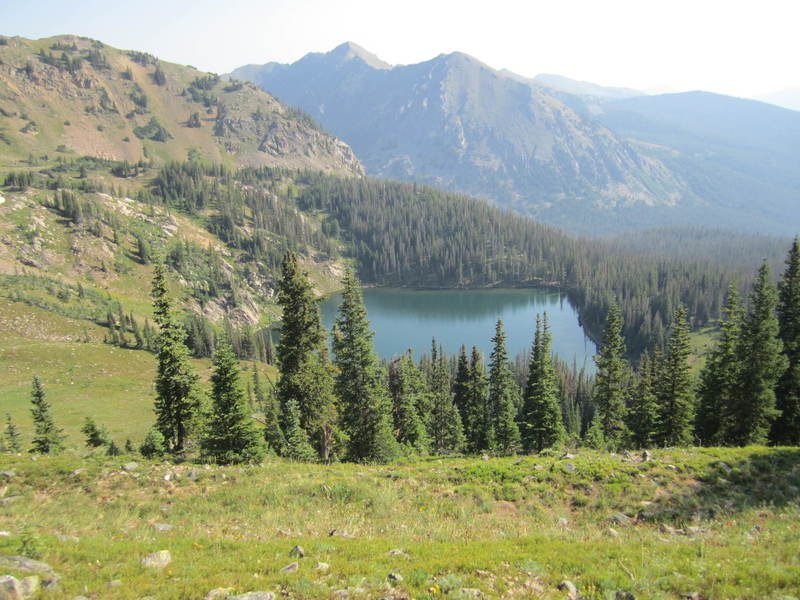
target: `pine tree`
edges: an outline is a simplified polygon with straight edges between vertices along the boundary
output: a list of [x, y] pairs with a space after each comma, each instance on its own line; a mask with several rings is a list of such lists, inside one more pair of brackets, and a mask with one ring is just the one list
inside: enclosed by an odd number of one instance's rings
[[282, 453], [285, 446], [285, 439], [280, 426], [280, 407], [274, 394], [265, 389], [258, 370], [254, 362], [253, 367], [252, 386], [255, 402], [258, 410], [261, 411], [264, 417], [264, 437], [270, 450], [278, 454]]
[[520, 434], [516, 421], [517, 405], [520, 394], [518, 386], [514, 380], [513, 372], [509, 363], [502, 320], [497, 320], [495, 334], [492, 339], [493, 349], [490, 359], [488, 408], [489, 418], [488, 438], [490, 447], [503, 456], [517, 452], [520, 447]]
[[722, 445], [730, 442], [726, 437], [731, 431], [734, 423], [743, 363], [741, 353], [743, 313], [737, 288], [733, 283], [729, 288], [724, 309], [725, 318], [720, 323], [721, 336], [718, 342], [710, 354], [701, 372], [698, 393], [698, 406], [696, 420], [696, 435], [703, 445]]
[[544, 449], [558, 444], [564, 440], [566, 435], [560, 403], [558, 384], [552, 362], [551, 349], [552, 342], [546, 312], [542, 321], [537, 314], [535, 335], [530, 357], [528, 377], [523, 397], [524, 398], [520, 424], [523, 448], [527, 452], [540, 452]]
[[420, 397], [429, 393], [423, 375], [415, 364], [410, 350], [392, 363], [389, 373], [389, 385], [393, 406], [393, 418], [395, 435], [399, 443], [410, 453], [425, 454], [429, 449], [429, 440], [425, 426], [419, 414], [418, 407], [422, 402]]
[[776, 407], [775, 386], [787, 368], [788, 360], [782, 353], [783, 344], [779, 336], [779, 324], [775, 313], [778, 300], [776, 288], [772, 283], [768, 266], [765, 262], [760, 269], [750, 297], [749, 308], [744, 320], [739, 351], [743, 359], [740, 375], [738, 399], [731, 422], [730, 442], [737, 445], [765, 444], [773, 423], [779, 413]]
[[50, 413], [51, 406], [46, 400], [44, 388], [39, 377], [34, 375], [32, 386], [32, 406], [31, 411], [34, 423], [35, 431], [32, 443], [33, 445], [31, 452], [43, 454], [50, 454], [57, 453], [63, 450], [65, 437], [62, 429], [57, 429]]
[[149, 459], [161, 457], [166, 452], [164, 436], [157, 428], [152, 427], [148, 432], [139, 448], [139, 452], [143, 455], [142, 456]]
[[290, 400], [285, 407], [286, 417], [286, 443], [285, 456], [293, 460], [305, 462], [313, 462], [317, 460], [317, 453], [310, 444], [308, 435], [301, 425], [301, 420], [300, 411], [296, 400]]
[[21, 439], [20, 434], [16, 425], [12, 419], [10, 413], [6, 413], [6, 425], [3, 436], [3, 444], [6, 451], [12, 453], [21, 453]]
[[629, 368], [625, 359], [625, 344], [622, 335], [622, 321], [618, 304], [612, 304], [607, 317], [601, 346], [595, 358], [597, 369], [594, 400], [596, 408], [596, 414], [605, 444], [613, 451], [625, 446], [629, 432], [625, 423]]
[[788, 364], [776, 387], [776, 407], [781, 413], [773, 425], [770, 439], [775, 444], [800, 446], [800, 250], [797, 237], [795, 238], [786, 261], [787, 266], [779, 285], [779, 300], [777, 309], [780, 329], [779, 335], [783, 343], [783, 348]]
[[460, 348], [457, 363], [455, 376], [453, 384], [453, 401], [459, 413], [463, 426], [465, 419], [465, 413], [468, 402], [470, 381], [470, 363], [466, 352], [466, 348], [463, 344]]
[[638, 375], [638, 381], [633, 394], [627, 416], [629, 429], [631, 434], [631, 442], [634, 448], [651, 448], [655, 443], [659, 427], [659, 407], [656, 392], [657, 366], [649, 353], [645, 353], [642, 358], [641, 364]]
[[160, 328], [157, 338], [157, 374], [155, 383], [156, 391], [155, 411], [156, 415], [156, 426], [163, 436], [167, 450], [177, 454], [183, 452], [194, 420], [198, 411], [198, 402], [194, 395], [197, 378], [189, 361], [189, 352], [184, 342], [185, 333], [175, 314], [168, 294], [163, 264], [156, 264], [153, 283], [154, 315], [156, 323]]
[[434, 451], [439, 454], [445, 454], [462, 451], [464, 443], [464, 435], [460, 415], [454, 404], [450, 388], [450, 379], [445, 356], [440, 346], [437, 352], [435, 339], [432, 345], [432, 367], [429, 390], [431, 395], [432, 410], [431, 415], [431, 441]]
[[81, 429], [81, 433], [83, 433], [86, 439], [85, 442], [87, 447], [94, 448], [108, 444], [108, 439], [106, 430], [98, 427], [92, 418], [87, 416]]
[[657, 393], [660, 411], [659, 418], [660, 425], [657, 441], [661, 446], [686, 446], [692, 443], [694, 436], [694, 426], [696, 403], [689, 361], [691, 352], [686, 311], [681, 305], [675, 312], [672, 320], [670, 336], [657, 387]]
[[374, 334], [370, 329], [359, 283], [353, 272], [348, 269], [343, 280], [342, 302], [339, 307], [333, 334], [334, 363], [338, 371], [336, 390], [340, 403], [342, 429], [349, 438], [348, 457], [353, 461], [385, 462], [394, 458], [399, 450], [392, 433], [390, 401], [373, 347], [372, 339]]
[[107, 446], [106, 455], [108, 456], [115, 457], [121, 455], [122, 453], [120, 449], [114, 440], [111, 440]]
[[202, 444], [203, 454], [219, 464], [256, 463], [263, 461], [265, 451], [264, 442], [255, 427], [251, 417], [247, 410], [246, 401], [240, 382], [239, 368], [231, 347], [227, 340], [223, 340], [217, 347], [213, 360], [214, 371], [211, 377], [212, 389], [212, 407]]
[[464, 401], [463, 426], [467, 451], [473, 453], [489, 450], [491, 446], [488, 434], [490, 420], [488, 410], [488, 380], [482, 356], [477, 347], [473, 345], [470, 358], [466, 396]]

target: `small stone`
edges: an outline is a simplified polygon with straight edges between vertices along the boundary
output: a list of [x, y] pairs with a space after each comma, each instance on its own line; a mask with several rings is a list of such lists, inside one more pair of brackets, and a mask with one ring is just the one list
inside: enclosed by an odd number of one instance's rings
[[675, 465], [669, 464], [665, 466], [667, 467], [666, 468], [673, 471], [677, 471], [677, 467]]
[[141, 564], [146, 567], [156, 569], [162, 569], [171, 563], [171, 553], [167, 550], [162, 550], [145, 556], [141, 560]]
[[327, 563], [321, 562], [317, 562], [316, 569], [317, 571], [324, 572], [328, 571], [330, 569], [330, 565]]
[[0, 576], [0, 600], [23, 600], [24, 598], [22, 586], [21, 582], [11, 575]]
[[568, 462], [563, 465], [563, 466], [565, 470], [571, 473], [574, 473], [577, 469], [574, 463]]
[[558, 526], [564, 528], [566, 528], [567, 527], [569, 523], [567, 519], [562, 517], [558, 519]]
[[299, 568], [299, 563], [297, 562], [293, 562], [279, 570], [282, 573], [289, 573], [297, 571]]
[[569, 580], [565, 580], [558, 584], [558, 590], [566, 592], [572, 598], [576, 598], [578, 593], [577, 587]]
[[544, 469], [543, 465], [539, 464], [537, 464], [533, 466], [534, 470], [540, 471]]
[[392, 572], [388, 574], [387, 578], [390, 582], [399, 583], [403, 581], [403, 578], [401, 574], [396, 572]]
[[618, 538], [619, 536], [619, 532], [617, 532], [614, 528], [610, 527], [607, 530], [607, 534], [611, 537]]
[[129, 472], [137, 470], [139, 466], [138, 463], [134, 462], [128, 462], [130, 463], [126, 463], [123, 467], [124, 470]]
[[20, 556], [0, 556], [0, 569], [5, 569], [27, 573], [32, 573], [40, 576], [44, 587], [48, 587], [57, 583], [61, 579], [48, 564]]
[[234, 596], [227, 596], [227, 600], [276, 600], [276, 596], [274, 592], [266, 591], [256, 591]]
[[726, 473], [729, 473], [734, 469], [724, 462], [720, 461], [718, 463], [717, 461], [717, 466], [721, 469]]
[[[279, 535], [283, 536], [284, 537], [292, 537], [293, 535], [292, 531], [290, 530], [280, 529], [280, 527], [277, 531]], [[333, 533], [329, 534], [333, 536]]]
[[6, 478], [9, 479], [15, 476], [15, 472], [10, 470], [8, 470], [0, 472], [0, 477]]
[[113, 588], [120, 587], [124, 584], [121, 580], [117, 579], [118, 580], [112, 580], [108, 585]]
[[659, 525], [659, 530], [663, 533], [670, 535], [676, 535], [678, 531], [674, 528], [666, 524], [661, 523], [663, 524]]
[[80, 542], [80, 538], [76, 536], [66, 535], [57, 535], [56, 538], [63, 542], [72, 543], [76, 543]]
[[631, 518], [624, 514], [620, 512], [613, 515], [609, 520], [615, 523], [620, 526], [627, 526], [633, 523]]
[[75, 470], [71, 473], [71, 476], [75, 477], [79, 477], [80, 476], [87, 471], [83, 468], [80, 468]]
[[577, 456], [571, 453], [567, 452], [560, 457], [560, 460], [573, 459]]
[[648, 462], [652, 460], [653, 460], [653, 456], [651, 452], [649, 450], [645, 450], [642, 454], [641, 457], [643, 462]]
[[460, 588], [460, 595], [467, 597], [478, 598], [484, 594], [479, 589], [475, 588]]
[[521, 464], [524, 460], [524, 459], [522, 456], [511, 463], [512, 465], [516, 466]]
[[481, 458], [485, 461], [489, 461], [490, 459], [490, 458], [487, 454], [483, 454]]
[[407, 552], [405, 550], [399, 549], [392, 549], [387, 553], [391, 556], [407, 556]]
[[214, 600], [227, 599], [232, 592], [234, 588], [216, 588], [209, 591], [204, 598], [204, 600]]
[[192, 469], [187, 472], [187, 478], [191, 481], [197, 481], [200, 477], [200, 472], [194, 469]]
[[294, 557], [301, 558], [305, 557], [305, 553], [302, 547], [298, 545], [296, 545], [290, 550], [289, 555], [290, 557]]
[[152, 526], [153, 529], [160, 532], [168, 532], [172, 530], [173, 526], [169, 524], [161, 523], [154, 523]]
[[688, 600], [700, 600], [701, 596], [699, 592], [691, 592], [682, 595], [682, 598], [684, 598]]
[[17, 502], [24, 497], [19, 495], [15, 495], [4, 498], [0, 498], [0, 506], [7, 506], [13, 504]]

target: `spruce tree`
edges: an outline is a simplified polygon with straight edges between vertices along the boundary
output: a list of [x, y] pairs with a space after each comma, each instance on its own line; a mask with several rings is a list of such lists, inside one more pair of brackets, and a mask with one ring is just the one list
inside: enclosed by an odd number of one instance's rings
[[605, 444], [612, 450], [617, 450], [625, 445], [629, 433], [625, 422], [626, 410], [626, 398], [628, 386], [629, 368], [625, 359], [625, 345], [622, 333], [622, 319], [618, 305], [613, 303], [607, 316], [602, 343], [595, 358], [597, 369], [594, 398], [596, 409], [596, 416]]
[[743, 313], [736, 284], [731, 284], [728, 291], [724, 311], [724, 318], [720, 323], [720, 339], [710, 354], [700, 374], [696, 423], [696, 435], [702, 445], [722, 445], [731, 442], [727, 437], [735, 424], [735, 410], [738, 402], [743, 360], [741, 353]]
[[779, 326], [776, 314], [777, 292], [772, 283], [768, 266], [765, 262], [759, 270], [742, 328], [740, 354], [743, 358], [740, 374], [738, 401], [734, 409], [729, 438], [730, 442], [737, 445], [761, 444], [766, 443], [772, 425], [779, 413], [776, 407], [775, 386], [787, 368], [788, 360], [782, 353], [783, 344], [779, 336]]
[[465, 412], [468, 401], [469, 394], [470, 374], [470, 363], [466, 352], [466, 348], [463, 344], [460, 348], [457, 363], [455, 376], [453, 384], [453, 401], [459, 413], [463, 426], [465, 419]]
[[309, 439], [308, 435], [301, 423], [301, 417], [299, 407], [297, 401], [293, 399], [287, 403], [285, 408], [286, 418], [285, 422], [286, 440], [285, 456], [293, 460], [305, 462], [313, 462], [317, 460], [317, 453], [311, 445]]
[[164, 264], [156, 264], [152, 291], [155, 323], [160, 327], [156, 341], [157, 355], [156, 398], [155, 402], [156, 426], [164, 438], [167, 450], [174, 453], [182, 453], [198, 411], [198, 402], [194, 395], [197, 376], [191, 366], [189, 359], [189, 351], [185, 344], [185, 333], [176, 316], [167, 289]]
[[669, 340], [657, 386], [657, 393], [660, 411], [659, 418], [660, 423], [657, 441], [661, 446], [686, 446], [692, 443], [694, 438], [694, 426], [696, 403], [689, 359], [691, 352], [686, 311], [681, 305], [675, 312], [672, 320]]
[[437, 352], [435, 340], [432, 346], [432, 371], [429, 391], [432, 399], [431, 426], [431, 442], [435, 453], [444, 454], [462, 451], [464, 443], [464, 435], [460, 415], [454, 403], [450, 387], [450, 379], [445, 356], [440, 346]]
[[266, 389], [262, 380], [256, 364], [253, 364], [252, 387], [255, 402], [257, 409], [263, 414], [264, 422], [264, 437], [270, 450], [277, 454], [282, 454], [285, 444], [285, 439], [280, 426], [280, 408], [275, 394]]
[[396, 439], [410, 453], [425, 454], [429, 449], [429, 440], [426, 428], [419, 414], [418, 406], [422, 403], [421, 396], [428, 394], [426, 383], [423, 375], [415, 364], [410, 349], [391, 365], [389, 373], [389, 386], [393, 404], [393, 419]]
[[656, 392], [657, 366], [649, 353], [645, 353], [642, 358], [641, 364], [638, 375], [638, 381], [632, 396], [627, 416], [628, 420], [628, 427], [631, 433], [631, 442], [634, 448], [651, 448], [655, 443], [659, 426], [659, 407]]
[[13, 421], [10, 413], [6, 413], [6, 425], [3, 436], [3, 444], [6, 452], [15, 453], [21, 452], [21, 439], [20, 434], [16, 425]]
[[202, 443], [203, 454], [219, 464], [256, 463], [262, 461], [265, 453], [264, 442], [255, 427], [246, 405], [246, 399], [240, 383], [240, 373], [237, 361], [228, 341], [224, 339], [218, 345], [213, 358], [213, 373], [211, 377], [212, 389], [211, 393], [212, 401], [211, 411]]
[[336, 382], [336, 392], [339, 399], [342, 429], [349, 438], [348, 456], [352, 461], [367, 462], [385, 462], [395, 458], [399, 450], [392, 432], [390, 400], [372, 343], [373, 333], [370, 329], [359, 281], [349, 268], [344, 277], [342, 299], [335, 322], [333, 336], [334, 363], [338, 371]]
[[528, 376], [523, 398], [523, 407], [520, 419], [520, 425], [523, 447], [526, 452], [540, 452], [544, 449], [558, 444], [564, 440], [566, 435], [561, 408], [558, 385], [552, 361], [551, 350], [551, 336], [546, 312], [542, 321], [537, 314], [535, 335], [530, 357]]
[[473, 345], [470, 359], [466, 395], [464, 400], [463, 419], [463, 425], [467, 452], [476, 453], [490, 449], [490, 444], [488, 434], [490, 420], [488, 412], [488, 379], [482, 356], [477, 347]]
[[35, 429], [31, 452], [43, 454], [51, 454], [60, 452], [64, 447], [63, 443], [65, 438], [63, 430], [56, 427], [50, 412], [51, 407], [46, 398], [43, 386], [39, 377], [34, 375], [32, 385], [32, 406], [31, 411]]
[[520, 393], [517, 383], [514, 381], [513, 372], [509, 363], [505, 342], [506, 338], [502, 320], [497, 320], [495, 334], [492, 339], [493, 349], [490, 359], [488, 408], [489, 418], [488, 436], [490, 447], [503, 456], [517, 452], [520, 447], [520, 435], [516, 420], [517, 406]]
[[98, 427], [92, 418], [87, 416], [81, 429], [81, 433], [84, 433], [86, 446], [90, 448], [95, 448], [108, 444], [108, 439], [106, 430]]
[[139, 448], [139, 451], [143, 457], [150, 459], [162, 457], [166, 450], [164, 437], [160, 431], [153, 426], [148, 432]]
[[776, 407], [781, 413], [773, 425], [771, 436], [771, 441], [776, 444], [787, 445], [800, 445], [800, 250], [797, 237], [795, 238], [786, 261], [787, 266], [779, 284], [779, 300], [777, 309], [779, 322], [779, 335], [783, 343], [783, 350], [788, 362], [787, 366], [776, 387]]

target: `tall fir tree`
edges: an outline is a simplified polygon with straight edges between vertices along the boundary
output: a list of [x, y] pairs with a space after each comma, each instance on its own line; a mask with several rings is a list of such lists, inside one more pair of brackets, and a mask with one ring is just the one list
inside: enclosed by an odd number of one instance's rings
[[85, 443], [88, 448], [96, 448], [108, 444], [108, 436], [107, 431], [103, 428], [98, 427], [92, 418], [87, 416], [84, 421], [84, 424], [81, 428], [81, 433], [83, 433], [85, 437]]
[[779, 336], [779, 327], [776, 310], [778, 300], [777, 291], [772, 283], [769, 268], [765, 262], [760, 268], [750, 298], [748, 310], [743, 323], [740, 348], [739, 352], [743, 359], [740, 374], [738, 400], [734, 409], [729, 440], [736, 445], [762, 444], [767, 442], [771, 427], [779, 413], [776, 407], [775, 386], [787, 368], [788, 360], [782, 353], [783, 344]]
[[453, 401], [453, 397], [451, 393], [450, 378], [445, 356], [441, 347], [437, 348], [435, 339], [432, 344], [432, 369], [430, 381], [430, 392], [432, 400], [431, 427], [430, 433], [433, 450], [439, 454], [445, 454], [462, 451], [464, 443], [464, 435], [460, 415]]
[[185, 343], [185, 332], [174, 312], [171, 299], [168, 294], [164, 264], [156, 264], [152, 290], [154, 314], [154, 319], [159, 328], [156, 341], [157, 351], [156, 399], [155, 403], [156, 427], [163, 436], [168, 451], [178, 454], [184, 451], [193, 424], [199, 412], [199, 403], [197, 399], [195, 389], [197, 378], [189, 360], [190, 355]]
[[626, 401], [629, 379], [629, 367], [625, 358], [625, 344], [622, 334], [622, 319], [618, 305], [613, 303], [607, 316], [602, 343], [595, 358], [597, 369], [594, 400], [596, 408], [596, 418], [605, 444], [612, 450], [617, 450], [626, 444], [629, 433], [625, 422], [626, 412]]
[[20, 453], [22, 450], [21, 437], [18, 429], [16, 425], [13, 421], [10, 413], [6, 413], [6, 424], [3, 435], [3, 445], [6, 452], [15, 453]]
[[426, 428], [419, 413], [418, 406], [423, 403], [420, 397], [428, 394], [425, 378], [414, 362], [413, 356], [410, 350], [391, 364], [389, 374], [389, 387], [392, 398], [393, 408], [393, 419], [396, 438], [408, 453], [425, 454], [429, 449], [429, 440]]
[[34, 424], [34, 434], [31, 452], [42, 454], [54, 454], [63, 450], [65, 437], [62, 429], [57, 428], [50, 413], [51, 407], [47, 400], [42, 382], [38, 376], [33, 376], [31, 399], [32, 404], [31, 411]]
[[467, 451], [473, 453], [484, 451], [490, 449], [489, 426], [490, 420], [488, 410], [488, 380], [483, 358], [477, 347], [473, 345], [470, 357], [466, 395], [464, 400], [463, 419], [463, 426]]
[[334, 363], [338, 371], [335, 389], [340, 402], [340, 412], [342, 428], [349, 439], [348, 456], [351, 460], [361, 462], [386, 462], [398, 456], [399, 448], [392, 431], [390, 398], [373, 347], [373, 333], [370, 329], [359, 283], [354, 273], [349, 268], [344, 276], [342, 298], [334, 325], [333, 337]]
[[684, 307], [680, 306], [675, 312], [672, 320], [669, 341], [657, 385], [657, 394], [660, 408], [658, 442], [661, 446], [688, 446], [693, 442], [696, 402], [689, 359], [691, 353], [687, 315]]
[[469, 394], [470, 374], [470, 363], [466, 352], [466, 348], [463, 344], [460, 348], [456, 366], [455, 377], [453, 383], [453, 401], [458, 411], [463, 425], [465, 418], [465, 412], [468, 401]]
[[775, 444], [800, 446], [800, 250], [796, 237], [786, 260], [786, 268], [779, 284], [779, 300], [778, 304], [779, 334], [783, 344], [783, 350], [788, 362], [787, 367], [776, 385], [776, 407], [781, 413], [772, 427], [771, 440]]
[[492, 339], [493, 349], [490, 359], [488, 409], [489, 416], [488, 439], [490, 448], [502, 455], [508, 455], [516, 453], [520, 448], [520, 434], [516, 419], [520, 393], [519, 387], [514, 379], [513, 372], [509, 363], [506, 345], [506, 337], [502, 320], [497, 320], [495, 334]]
[[656, 392], [656, 384], [658, 373], [658, 365], [652, 356], [646, 352], [642, 357], [638, 375], [638, 380], [630, 404], [627, 415], [628, 427], [631, 434], [631, 442], [634, 448], [651, 448], [655, 443], [659, 426], [659, 407]]
[[285, 408], [286, 417], [285, 421], [286, 441], [285, 456], [290, 459], [305, 462], [313, 462], [318, 458], [317, 453], [311, 445], [308, 435], [301, 423], [301, 417], [299, 407], [297, 401], [293, 399], [289, 400]]
[[252, 388], [255, 402], [258, 410], [263, 414], [264, 424], [264, 437], [270, 450], [277, 454], [281, 454], [285, 445], [285, 439], [280, 426], [280, 407], [275, 394], [266, 389], [258, 369], [255, 363], [253, 363]]
[[202, 441], [203, 454], [210, 459], [219, 464], [257, 463], [263, 460], [266, 451], [264, 442], [256, 428], [247, 408], [246, 398], [240, 383], [240, 371], [237, 360], [227, 339], [223, 339], [217, 346], [213, 359], [213, 365], [211, 399], [211, 410]]
[[542, 320], [537, 314], [535, 335], [530, 356], [528, 376], [523, 397], [523, 407], [520, 419], [520, 425], [523, 448], [526, 452], [540, 452], [544, 449], [557, 445], [565, 439], [566, 435], [561, 408], [558, 383], [552, 361], [551, 348], [552, 341], [546, 312]]
[[741, 353], [743, 317], [743, 310], [736, 285], [732, 283], [728, 290], [724, 309], [724, 318], [720, 323], [720, 338], [708, 357], [700, 374], [698, 392], [698, 404], [695, 428], [697, 437], [702, 445], [724, 445], [731, 442], [727, 437], [734, 429], [736, 416], [735, 412], [740, 391], [739, 386], [743, 364], [743, 357]]

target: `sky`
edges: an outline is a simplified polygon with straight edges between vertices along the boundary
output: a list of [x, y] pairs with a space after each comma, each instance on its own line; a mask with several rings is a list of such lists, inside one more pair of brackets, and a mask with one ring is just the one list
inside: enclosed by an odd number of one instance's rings
[[552, 73], [605, 85], [630, 87], [646, 91], [682, 91], [700, 89], [737, 96], [750, 97], [787, 88], [800, 87], [800, 34], [800, 3], [795, 0], [545, 0], [459, 0], [404, 0], [389, 3], [382, 0], [142, 0], [127, 2], [106, 0], [0, 0], [0, 34], [37, 38], [70, 32], [94, 38], [116, 47], [146, 51], [168, 61], [192, 65], [202, 70], [225, 73], [247, 63], [291, 62], [310, 52], [325, 52], [345, 41], [353, 41], [391, 64], [407, 64], [427, 60], [441, 53], [463, 51], [498, 69], [503, 67], [530, 78], [539, 73]]

